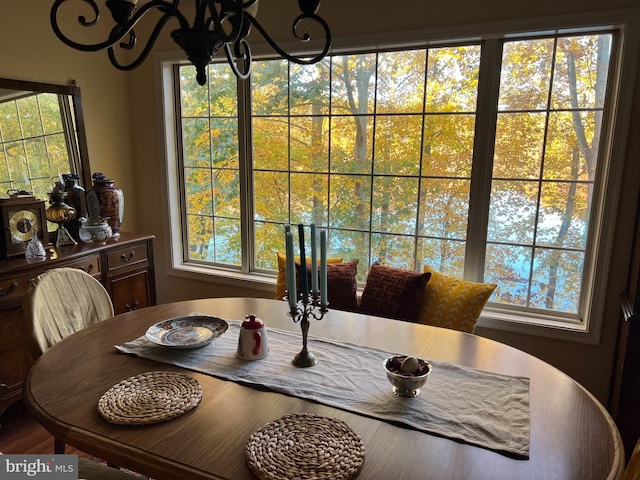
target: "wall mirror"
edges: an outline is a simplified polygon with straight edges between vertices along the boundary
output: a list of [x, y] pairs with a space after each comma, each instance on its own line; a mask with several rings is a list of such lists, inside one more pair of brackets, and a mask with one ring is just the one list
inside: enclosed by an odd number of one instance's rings
[[59, 85], [0, 78], [0, 198], [9, 198], [7, 191], [22, 190], [30, 192], [37, 198], [44, 200], [62, 174], [78, 174], [78, 181], [85, 189], [90, 187], [91, 179], [82, 109], [80, 88], [74, 84], [70, 85]]

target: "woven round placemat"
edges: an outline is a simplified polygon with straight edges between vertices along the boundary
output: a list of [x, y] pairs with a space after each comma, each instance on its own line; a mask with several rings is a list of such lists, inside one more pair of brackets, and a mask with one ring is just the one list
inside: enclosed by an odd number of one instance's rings
[[115, 424], [128, 425], [157, 423], [177, 417], [191, 410], [200, 402], [202, 395], [202, 390], [198, 381], [190, 376], [175, 372], [159, 371], [152, 371], [136, 375], [123, 380], [106, 391], [98, 402], [98, 412], [108, 421]]
[[358, 472], [364, 462], [365, 450], [362, 440], [346, 423], [341, 420], [308, 413], [301, 413], [284, 416], [266, 425], [250, 435], [245, 452], [247, 464], [257, 477], [262, 480], [306, 479], [321, 480], [336, 480], [349, 479]]

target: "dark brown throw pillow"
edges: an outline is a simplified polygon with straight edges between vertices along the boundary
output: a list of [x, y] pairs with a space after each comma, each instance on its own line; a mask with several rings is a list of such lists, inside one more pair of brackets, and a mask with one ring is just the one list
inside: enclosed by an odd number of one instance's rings
[[425, 288], [431, 273], [420, 273], [381, 265], [376, 261], [369, 272], [360, 304], [359, 312], [365, 314], [415, 322], [417, 321], [421, 304], [425, 294]]
[[[327, 298], [330, 309], [353, 311], [358, 311], [357, 292], [357, 268], [359, 261], [357, 259], [350, 262], [327, 264]], [[308, 262], [307, 267], [309, 289], [311, 286], [311, 266]], [[296, 271], [298, 279], [298, 283], [297, 288], [300, 288], [299, 281], [299, 276], [300, 264], [296, 262]]]

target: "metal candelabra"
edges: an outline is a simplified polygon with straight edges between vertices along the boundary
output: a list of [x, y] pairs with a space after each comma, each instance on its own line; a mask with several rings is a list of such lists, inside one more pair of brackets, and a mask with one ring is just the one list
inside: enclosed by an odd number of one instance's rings
[[309, 326], [309, 319], [312, 318], [320, 321], [328, 310], [328, 305], [320, 303], [318, 294], [314, 292], [306, 296], [302, 295], [300, 300], [296, 303], [296, 307], [290, 307], [289, 315], [293, 318], [294, 323], [300, 322], [302, 332], [303, 346], [301, 351], [296, 355], [292, 361], [293, 365], [300, 368], [309, 367], [315, 365], [317, 361], [313, 353], [309, 352], [307, 346], [307, 341]]

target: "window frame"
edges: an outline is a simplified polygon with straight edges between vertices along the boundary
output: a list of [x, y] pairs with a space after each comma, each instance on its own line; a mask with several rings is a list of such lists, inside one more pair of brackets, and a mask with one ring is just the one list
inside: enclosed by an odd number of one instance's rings
[[[584, 321], [579, 324], [568, 322], [562, 316], [546, 315], [542, 317], [536, 312], [515, 314], [507, 308], [486, 305], [477, 327], [495, 329], [594, 344], [599, 342], [606, 294], [606, 283], [595, 278], [608, 278], [616, 220], [615, 215], [603, 217], [600, 212], [617, 210], [625, 156], [631, 107], [619, 99], [632, 96], [640, 41], [640, 9], [633, 9], [544, 18], [424, 31], [403, 32], [398, 34], [340, 38], [335, 39], [331, 54], [368, 52], [375, 45], [385, 50], [475, 41], [488, 44], [517, 37], [537, 37], [547, 34], [568, 34], [586, 31], [610, 30], [617, 31], [619, 49], [611, 51], [612, 67], [603, 124], [601, 150], [609, 159], [606, 164], [608, 183], [599, 182], [594, 193], [594, 203], [591, 215], [595, 220], [590, 228], [586, 249], [595, 253], [585, 258], [585, 270], [590, 275], [584, 281], [587, 306]], [[171, 53], [157, 57], [157, 74], [163, 123], [160, 141], [166, 156], [163, 173], [165, 177], [167, 214], [164, 219], [171, 252], [171, 263], [168, 269], [169, 274], [271, 292], [275, 281], [274, 276], [261, 271], [250, 272], [244, 267], [239, 271], [220, 267], [214, 268], [182, 262], [181, 225], [182, 197], [176, 172], [176, 156], [179, 143], [172, 98], [179, 87], [173, 84], [172, 65], [182, 62]], [[250, 190], [251, 175], [247, 175], [249, 152], [240, 150], [241, 193], [244, 222], [252, 223], [252, 196], [245, 193]], [[473, 156], [480, 155], [492, 160], [493, 137], [477, 131]], [[487, 228], [488, 206], [475, 202], [482, 214], [469, 210], [469, 228]], [[493, 108], [490, 103], [497, 105], [497, 99], [478, 91], [478, 113], [483, 108]], [[481, 69], [480, 75], [489, 75], [489, 82], [480, 82], [489, 88], [492, 82], [499, 82], [500, 69]], [[243, 265], [252, 264], [250, 240], [243, 237]], [[254, 59], [270, 58], [266, 46], [253, 46]], [[474, 167], [472, 171], [472, 185], [474, 176], [491, 175], [491, 169]], [[467, 277], [481, 275], [476, 267], [465, 265]], [[491, 62], [501, 62], [494, 47]], [[482, 247], [468, 246], [467, 253], [485, 247], [482, 241]], [[495, 126], [485, 125], [485, 131], [495, 131]], [[594, 245], [596, 235], [600, 240]]]

